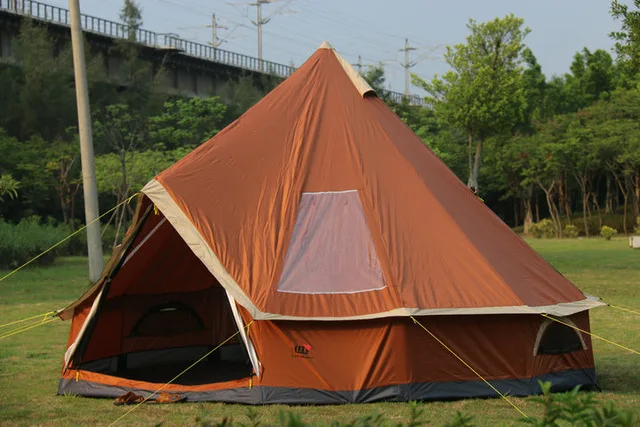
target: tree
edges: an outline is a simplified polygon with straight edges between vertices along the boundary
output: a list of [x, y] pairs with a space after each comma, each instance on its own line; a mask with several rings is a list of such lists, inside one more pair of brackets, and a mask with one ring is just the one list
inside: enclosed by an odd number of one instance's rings
[[127, 35], [127, 39], [130, 41], [135, 42], [137, 38], [137, 33], [142, 25], [142, 11], [138, 4], [133, 0], [125, 0], [119, 16], [121, 21], [123, 22], [126, 27]]
[[606, 98], [614, 87], [615, 69], [611, 55], [606, 51], [599, 49], [592, 52], [586, 47], [581, 51], [576, 53], [570, 68], [572, 73], [566, 75], [566, 86], [571, 104], [570, 111], [575, 112], [595, 102], [604, 96]]
[[618, 31], [611, 32], [610, 36], [616, 41], [615, 46], [615, 50], [626, 75], [632, 78], [636, 78], [640, 72], [640, 0], [632, 0], [636, 10], [631, 10], [628, 5], [623, 3], [618, 0], [613, 0], [611, 4], [611, 13], [614, 18], [622, 21], [622, 28]]
[[160, 115], [149, 118], [149, 138], [155, 147], [161, 144], [165, 149], [171, 150], [179, 147], [191, 145], [197, 146], [216, 135], [224, 125], [227, 108], [217, 96], [208, 98], [201, 98], [179, 99], [166, 102]]
[[522, 80], [526, 98], [526, 107], [523, 116], [523, 124], [525, 129], [530, 130], [533, 120], [545, 119], [545, 97], [547, 85], [545, 76], [542, 71], [541, 65], [538, 63], [537, 59], [533, 53], [529, 48], [525, 48], [522, 55], [527, 68], [523, 72]]
[[76, 138], [70, 143], [61, 140], [57, 140], [49, 147], [46, 166], [46, 171], [51, 175], [58, 198], [62, 215], [63, 222], [73, 224], [75, 217], [76, 197], [82, 185], [79, 161], [79, 142]]
[[368, 66], [365, 72], [360, 74], [362, 77], [383, 101], [390, 104], [390, 97], [389, 92], [385, 89], [386, 77], [384, 68], [385, 67], [381, 64], [374, 66]]
[[18, 190], [20, 183], [13, 178], [11, 174], [0, 174], [0, 203], [3, 203], [5, 197], [9, 197], [11, 199], [17, 198], [18, 194]]
[[437, 76], [429, 83], [414, 76], [414, 83], [424, 88], [430, 95], [439, 117], [449, 124], [465, 131], [467, 136], [468, 162], [468, 186], [478, 189], [478, 178], [482, 157], [483, 143], [487, 138], [511, 129], [517, 123], [521, 122], [527, 102], [522, 80], [522, 57], [524, 46], [523, 41], [530, 29], [523, 29], [523, 20], [512, 15], [479, 24], [471, 19], [468, 26], [471, 33], [465, 43], [446, 48], [445, 59], [452, 69], [441, 77]]

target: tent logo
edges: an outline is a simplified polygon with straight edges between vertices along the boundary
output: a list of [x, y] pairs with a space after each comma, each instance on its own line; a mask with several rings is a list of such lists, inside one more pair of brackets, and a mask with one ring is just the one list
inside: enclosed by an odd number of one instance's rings
[[308, 344], [303, 344], [301, 345], [295, 345], [293, 349], [294, 352], [293, 357], [306, 358], [312, 358], [309, 354], [310, 351], [312, 347]]

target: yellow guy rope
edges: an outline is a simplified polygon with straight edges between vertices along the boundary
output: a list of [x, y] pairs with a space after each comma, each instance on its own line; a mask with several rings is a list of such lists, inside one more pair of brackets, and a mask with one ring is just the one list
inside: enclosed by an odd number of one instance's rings
[[91, 224], [99, 220], [124, 204], [129, 202], [140, 193], [135, 193], [130, 197], [112, 208], [101, 215], [97, 218], [86, 224], [71, 234], [44, 251], [14, 270], [4, 276], [0, 278], [0, 282], [1, 282], [19, 271], [37, 259], [44, 255], [82, 231]]
[[37, 315], [36, 315], [19, 320], [15, 321], [1, 325], [0, 324], [0, 328], [2, 328], [13, 325], [21, 323], [41, 317], [43, 317], [43, 321], [46, 320], [46, 316], [52, 315], [56, 313], [56, 311], [52, 311], [44, 313]]
[[549, 319], [581, 332], [588, 335], [599, 339], [603, 341], [638, 355], [640, 355], [640, 352], [622, 345], [614, 342], [595, 334], [586, 331], [568, 323], [566, 323], [558, 319], [543, 313], [542, 316]]
[[46, 320], [30, 325], [23, 327], [21, 327], [9, 332], [4, 335], [0, 336], [0, 340], [20, 333], [48, 323], [50, 323], [58, 319], [54, 318], [51, 318], [47, 320]]
[[618, 306], [615, 306], [611, 304], [608, 304], [609, 307], [619, 310], [627, 312], [638, 315], [640, 315], [640, 312], [636, 311], [626, 308]]
[[418, 321], [415, 317], [411, 316], [411, 319], [429, 334], [433, 338], [461, 362], [470, 370], [476, 375], [517, 411], [526, 418], [529, 418], [527, 414], [525, 413], [517, 406], [496, 388], [491, 384], [484, 378], [472, 367], [460, 357], [449, 347], [436, 336], [428, 329]]
[[[132, 412], [152, 397], [162, 390], [167, 386], [176, 380], [185, 373], [210, 355], [232, 339], [240, 333], [240, 330], [237, 331], [221, 343], [185, 369], [173, 378], [133, 407], [122, 415], [112, 423], [108, 426], [110, 427], [116, 424], [120, 421], [126, 416]], [[254, 322], [252, 321], [243, 328], [247, 329]]]

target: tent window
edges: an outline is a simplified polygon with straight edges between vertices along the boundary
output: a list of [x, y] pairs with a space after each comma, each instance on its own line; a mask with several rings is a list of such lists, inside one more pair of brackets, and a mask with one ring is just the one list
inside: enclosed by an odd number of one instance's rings
[[[573, 328], [551, 320], [547, 320], [541, 324], [534, 351], [534, 355], [555, 355], [569, 353], [581, 350], [586, 350], [586, 346], [579, 331]], [[573, 324], [568, 318], [561, 319], [564, 323]]]
[[341, 294], [365, 292], [379, 290], [386, 287], [381, 266], [372, 237], [357, 190], [335, 192], [303, 193], [292, 237], [288, 248], [282, 273], [277, 290], [281, 292], [307, 294]]
[[159, 336], [167, 336], [199, 331], [204, 329], [203, 322], [195, 311], [190, 307], [184, 304], [176, 302], [172, 302], [153, 307], [138, 320], [131, 332], [130, 337]]

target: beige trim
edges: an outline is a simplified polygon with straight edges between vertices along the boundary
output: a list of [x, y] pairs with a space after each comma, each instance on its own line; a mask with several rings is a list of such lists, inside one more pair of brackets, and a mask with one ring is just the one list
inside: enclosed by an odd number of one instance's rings
[[307, 320], [326, 321], [359, 320], [393, 317], [428, 316], [447, 315], [479, 315], [502, 314], [547, 314], [559, 317], [567, 316], [594, 308], [607, 305], [595, 297], [587, 296], [584, 300], [567, 303], [562, 303], [553, 305], [533, 307], [527, 306], [504, 306], [473, 308], [451, 308], [433, 309], [401, 308], [383, 312], [365, 315], [348, 317], [308, 317], [288, 316], [276, 314], [259, 312], [253, 318], [257, 320]]
[[251, 301], [225, 269], [216, 255], [211, 249], [203, 237], [165, 189], [158, 181], [152, 180], [141, 190], [155, 205], [161, 212], [187, 244], [192, 251], [203, 263], [211, 273], [233, 298], [250, 312], [254, 318], [258, 311]]
[[332, 50], [341, 65], [343, 69], [354, 85], [360, 94], [363, 98], [367, 93], [376, 93], [373, 89], [351, 65], [351, 64], [342, 57], [329, 43], [325, 41], [321, 45], [318, 49], [327, 49]]
[[65, 367], [68, 366], [69, 362], [74, 354], [78, 344], [85, 333], [89, 323], [96, 313], [99, 302], [104, 289], [104, 286], [95, 298], [90, 310], [81, 328], [74, 341], [68, 348], [64, 356]]
[[256, 352], [252, 342], [250, 338], [247, 334], [248, 330], [245, 325], [237, 308], [236, 302], [232, 296], [228, 292], [224, 292], [228, 298], [234, 319], [238, 328], [239, 332], [248, 354], [251, 363], [257, 376], [260, 377], [261, 371], [261, 364], [259, 360]]
[[358, 316], [334, 317], [311, 317], [291, 316], [260, 311], [229, 274], [199, 232], [159, 182], [153, 179], [142, 190], [163, 214], [196, 255], [219, 282], [235, 300], [247, 310], [255, 320], [308, 320], [327, 321], [358, 320], [393, 317], [446, 315], [519, 314], [547, 314], [560, 317], [568, 316], [579, 312], [606, 305], [596, 297], [586, 295], [583, 300], [546, 306], [531, 307], [526, 305], [471, 308], [441, 308], [435, 309], [401, 308], [388, 311]]

